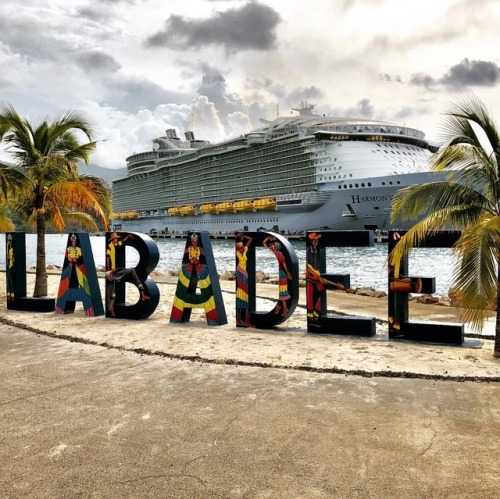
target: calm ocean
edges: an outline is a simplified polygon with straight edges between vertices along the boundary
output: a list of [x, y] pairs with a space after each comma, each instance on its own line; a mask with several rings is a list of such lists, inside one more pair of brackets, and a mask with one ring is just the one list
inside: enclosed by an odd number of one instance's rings
[[[371, 286], [379, 290], [386, 290], [387, 286], [387, 244], [377, 244], [370, 248], [331, 248], [327, 250], [327, 271], [337, 273], [351, 273], [351, 287]], [[410, 274], [416, 276], [436, 277], [436, 294], [446, 296], [451, 283], [453, 260], [450, 249], [440, 248], [436, 249], [420, 249], [413, 251], [410, 260]], [[157, 270], [179, 270], [185, 243], [185, 239], [157, 239], [160, 256]], [[234, 240], [212, 240], [213, 250], [218, 272], [235, 269]], [[62, 266], [67, 239], [67, 235], [50, 234], [46, 236], [47, 263]], [[278, 274], [277, 261], [271, 252], [263, 248], [257, 248], [257, 268], [268, 274]], [[104, 236], [90, 236], [96, 267], [104, 266], [106, 244]], [[27, 233], [26, 239], [28, 268], [35, 265], [36, 257], [36, 235]], [[305, 272], [305, 241], [291, 241], [299, 260], [299, 272]], [[138, 260], [137, 252], [132, 248], [127, 248], [127, 266], [134, 266]], [[0, 237], [0, 268], [5, 271], [5, 235]]]

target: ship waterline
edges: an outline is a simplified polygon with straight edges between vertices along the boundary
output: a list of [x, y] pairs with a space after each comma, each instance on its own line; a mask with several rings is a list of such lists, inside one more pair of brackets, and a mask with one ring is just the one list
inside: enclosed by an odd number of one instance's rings
[[[390, 221], [391, 201], [396, 191], [404, 187], [443, 179], [442, 174], [431, 173], [428, 166], [430, 157], [438, 148], [426, 141], [423, 133], [414, 129], [372, 120], [328, 118], [308, 114], [310, 107], [300, 109], [301, 115], [289, 118], [280, 118], [259, 129], [238, 138], [215, 144], [194, 140], [193, 132], [187, 132], [185, 141], [178, 138], [174, 130], [168, 130], [167, 135], [153, 140], [155, 150], [133, 155], [127, 159], [127, 176], [113, 181], [113, 206], [116, 213], [113, 223], [114, 230], [184, 232], [190, 230], [205, 230], [210, 232], [229, 233], [236, 231], [265, 229], [289, 233], [322, 228], [337, 229], [371, 229], [408, 228], [414, 221]], [[137, 217], [121, 216], [131, 212], [137, 213]]]

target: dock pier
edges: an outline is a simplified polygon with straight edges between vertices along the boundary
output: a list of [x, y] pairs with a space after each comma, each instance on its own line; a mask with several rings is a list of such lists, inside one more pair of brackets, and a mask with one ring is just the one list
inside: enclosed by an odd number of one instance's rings
[[[149, 234], [151, 238], [156, 239], [182, 239], [186, 237], [186, 234], [180, 233], [173, 233], [161, 231], [157, 232], [153, 232]], [[210, 233], [210, 239], [220, 239], [231, 240], [235, 238], [235, 233]], [[280, 234], [288, 239], [297, 241], [299, 240], [306, 241], [306, 235], [304, 231], [300, 233], [287, 234], [289, 233]], [[388, 239], [387, 233], [377, 233], [377, 231], [374, 235], [374, 239], [375, 243], [387, 243]]]

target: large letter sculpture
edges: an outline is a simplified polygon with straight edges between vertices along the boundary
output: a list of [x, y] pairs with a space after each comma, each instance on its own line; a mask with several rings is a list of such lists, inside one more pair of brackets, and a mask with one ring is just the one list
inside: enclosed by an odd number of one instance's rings
[[205, 311], [207, 323], [211, 325], [219, 325], [228, 324], [218, 276], [209, 235], [207, 232], [189, 233], [187, 238], [170, 318], [170, 323], [181, 323], [190, 321], [192, 308], [201, 308]]
[[92, 249], [88, 233], [74, 233], [69, 235], [57, 298], [55, 312], [61, 314], [73, 313], [75, 309], [75, 303], [81, 300], [84, 310], [86, 316], [97, 316], [104, 315], [101, 293], [98, 281]]
[[[284, 236], [270, 232], [247, 232], [236, 234], [236, 324], [240, 327], [251, 327], [269, 329], [287, 320], [292, 314], [298, 304], [298, 259], [292, 246]], [[274, 255], [278, 264], [279, 282], [279, 291], [278, 300], [271, 311], [256, 311], [256, 247], [262, 246], [270, 250]]]
[[[160, 296], [159, 290], [156, 284], [149, 276], [156, 266], [159, 260], [159, 250], [155, 242], [148, 236], [142, 233], [126, 232], [106, 232], [106, 317], [130, 319], [144, 319], [150, 316], [157, 308]], [[139, 255], [139, 263], [133, 268], [126, 268], [126, 246], [136, 249]], [[139, 297], [136, 303], [132, 304], [126, 303], [126, 283], [131, 283], [138, 289]]]
[[[389, 339], [407, 339], [417, 341], [462, 344], [464, 340], [464, 324], [421, 321], [409, 321], [408, 293], [435, 293], [435, 277], [414, 277], [408, 276], [409, 263], [407, 257], [400, 262], [399, 272], [390, 266], [388, 271], [389, 287], [388, 300], [389, 330]], [[461, 235], [456, 231], [440, 231], [436, 233], [428, 234], [418, 247], [423, 248], [452, 247]], [[391, 252], [405, 231], [389, 231], [388, 252]]]
[[26, 234], [23, 232], [11, 232], [6, 234], [6, 263], [7, 297], [7, 308], [11, 310], [29, 311], [36, 312], [53, 312], [55, 308], [55, 300], [52, 298], [35, 298], [27, 297], [26, 270]]
[[327, 315], [327, 289], [344, 289], [350, 287], [350, 274], [326, 274], [326, 247], [362, 247], [374, 245], [373, 231], [331, 231], [307, 232], [306, 253], [306, 292], [307, 314], [307, 331], [313, 333], [342, 334], [364, 336], [373, 336], [376, 331], [375, 318], [352, 316], [335, 317]]

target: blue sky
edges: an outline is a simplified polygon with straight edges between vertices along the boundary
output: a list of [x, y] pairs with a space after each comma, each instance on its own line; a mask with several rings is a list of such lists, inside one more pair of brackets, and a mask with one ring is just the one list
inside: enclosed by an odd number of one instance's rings
[[371, 118], [394, 122], [422, 129], [431, 140], [438, 140], [443, 113], [463, 94], [471, 91], [484, 101], [500, 124], [500, 2], [496, 0], [422, 0], [415, 2], [396, 0], [316, 0], [312, 1], [244, 0], [34, 0], [15, 1], [3, 0], [0, 5], [0, 101], [11, 103], [23, 115], [35, 120], [73, 108], [84, 111], [95, 127], [100, 142], [92, 162], [108, 168], [124, 167], [127, 155], [151, 148], [151, 139], [174, 127], [182, 137], [185, 130], [194, 130], [196, 137], [213, 141], [238, 135], [260, 125], [258, 119], [288, 116], [303, 100], [315, 104], [318, 113], [334, 116]]

